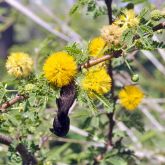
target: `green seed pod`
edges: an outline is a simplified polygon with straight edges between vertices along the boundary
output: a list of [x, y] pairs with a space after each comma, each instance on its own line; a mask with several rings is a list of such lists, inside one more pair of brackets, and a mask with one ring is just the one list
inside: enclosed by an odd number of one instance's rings
[[35, 85], [30, 83], [30, 84], [25, 85], [25, 91], [30, 92], [35, 88]]
[[137, 74], [133, 74], [131, 78], [131, 79], [133, 82], [137, 82], [139, 79], [139, 75]]
[[159, 10], [153, 10], [151, 13], [151, 19], [155, 20], [153, 21], [158, 21], [162, 18], [163, 18], [162, 12]]

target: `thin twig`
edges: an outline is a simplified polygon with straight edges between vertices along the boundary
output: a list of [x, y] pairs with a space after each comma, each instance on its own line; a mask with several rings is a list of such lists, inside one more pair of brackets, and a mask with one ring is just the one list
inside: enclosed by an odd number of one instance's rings
[[12, 141], [12, 138], [9, 137], [5, 135], [1, 134], [0, 135], [0, 142], [1, 144], [10, 145]]
[[165, 75], [165, 69], [164, 65], [161, 64], [157, 58], [155, 58], [155, 57], [151, 52], [144, 50], [141, 51], [153, 64], [161, 73]]
[[147, 102], [151, 102], [149, 101], [159, 104], [161, 104], [165, 103], [165, 98], [146, 98], [145, 97], [144, 102], [146, 101]]
[[81, 36], [77, 33], [63, 21], [58, 17], [46, 6], [41, 2], [41, 3], [37, 1], [34, 1], [35, 4], [46, 14], [51, 18], [59, 25], [60, 25], [61, 29], [64, 33], [69, 35], [74, 41], [79, 43], [83, 41], [82, 40]]
[[[157, 154], [157, 153], [145, 150], [141, 150], [141, 148], [140, 150], [141, 146], [139, 146], [139, 150], [137, 149], [137, 145], [134, 150], [135, 150], [135, 155], [141, 158], [154, 159], [161, 162], [165, 162], [165, 159], [163, 155]], [[91, 134], [89, 133], [88, 132], [74, 126], [72, 126], [76, 131], [73, 132], [76, 133], [84, 137], [87, 137]], [[128, 128], [127, 129], [125, 125], [124, 128], [122, 123], [122, 129], [120, 124], [117, 124], [118, 127], [119, 125], [119, 129], [124, 130], [125, 130], [128, 135], [133, 142], [136, 143], [137, 143], [137, 137], [132, 137], [132, 132], [129, 132], [129, 133], [126, 131]], [[96, 142], [100, 145], [97, 145], [97, 147], [99, 147], [104, 148], [105, 146], [105, 144], [101, 142], [95, 141]], [[130, 129], [129, 131], [131, 131]]]
[[119, 121], [117, 122], [116, 123], [116, 124], [119, 128], [121, 130], [126, 132], [126, 133], [130, 138], [137, 148], [140, 148], [138, 149], [142, 148], [142, 145], [139, 141], [139, 140], [135, 135], [123, 122]]
[[51, 26], [46, 22], [43, 20], [38, 16], [26, 7], [19, 2], [15, 0], [3, 0], [13, 7], [19, 11], [23, 14], [25, 15], [39, 25], [51, 33], [68, 42], [72, 41], [72, 38], [69, 37], [62, 33], [57, 31], [56, 29], [55, 31], [55, 28]]
[[[161, 48], [158, 48], [157, 50], [164, 61], [165, 61], [165, 50]], [[158, 43], [159, 41], [159, 40], [157, 36], [155, 35], [153, 35], [153, 40], [157, 41]]]
[[83, 130], [72, 125], [70, 125], [70, 130], [73, 132], [85, 137], [88, 137], [89, 135], [89, 133]]
[[142, 112], [143, 112], [153, 125], [154, 127], [155, 125], [156, 129], [160, 131], [160, 132], [164, 132], [165, 130], [165, 128], [156, 120], [154, 116], [150, 113], [148, 108], [144, 106], [140, 105], [139, 107]]
[[113, 20], [112, 19], [112, 0], [105, 0], [105, 1], [107, 8], [108, 12], [109, 24], [112, 24]]
[[81, 65], [80, 66], [81, 70], [83, 68], [89, 68], [93, 66], [98, 64], [107, 60], [109, 60], [114, 56], [112, 55], [107, 55], [103, 56], [103, 57], [91, 60], [90, 60], [87, 62]]
[[8, 101], [4, 103], [0, 106], [0, 111], [4, 112], [7, 108], [15, 104], [16, 103], [26, 99], [28, 97], [26, 96], [20, 95], [16, 95], [14, 98], [9, 101]]
[[105, 147], [105, 144], [103, 143], [91, 141], [84, 141], [75, 139], [71, 139], [59, 137], [54, 139], [56, 141], [62, 142], [73, 143], [84, 145], [87, 145], [97, 147]]
[[165, 22], [163, 22], [159, 24], [154, 27], [153, 28], [154, 31], [161, 30], [161, 29], [165, 29]]
[[165, 163], [165, 159], [164, 155], [161, 155], [151, 151], [147, 150], [138, 150], [134, 149], [137, 151], [135, 151], [135, 155], [140, 158], [147, 158], [147, 159], [151, 161], [149, 162], [153, 162], [153, 160], [155, 160], [161, 163]]
[[[107, 150], [113, 146], [112, 137], [113, 139], [113, 129], [115, 124], [114, 117], [115, 108], [116, 100], [114, 94], [114, 83], [113, 70], [111, 62], [109, 63], [108, 72], [110, 76], [112, 81], [111, 84], [112, 82], [111, 93], [111, 97], [113, 101], [113, 111], [109, 113], [107, 113], [107, 116], [109, 120], [109, 128], [108, 137]], [[105, 3], [107, 7], [108, 12], [109, 24], [112, 24], [113, 20], [112, 19], [112, 0], [105, 0]]]

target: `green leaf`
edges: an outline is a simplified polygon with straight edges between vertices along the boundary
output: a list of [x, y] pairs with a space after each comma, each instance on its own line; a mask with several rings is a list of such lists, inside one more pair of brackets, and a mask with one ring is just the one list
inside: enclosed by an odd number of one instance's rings
[[145, 142], [149, 140], [154, 138], [156, 136], [156, 132], [151, 130], [149, 131], [144, 133], [142, 137], [141, 138], [141, 142]]
[[142, 25], [138, 28], [140, 28], [143, 35], [147, 33], [147, 34], [151, 34], [152, 36], [153, 32], [153, 31], [151, 27], [146, 25]]
[[133, 42], [133, 38], [135, 34], [134, 33], [132, 29], [128, 29], [124, 31], [122, 35], [122, 41], [129, 47], [127, 48], [131, 47], [131, 46]]
[[151, 27], [144, 25], [140, 26], [137, 28], [137, 34], [140, 38], [139, 40], [142, 46], [141, 50], [142, 49], [148, 50], [152, 50], [154, 49], [153, 47], [153, 43], [152, 38], [153, 32], [151, 28]]
[[65, 143], [67, 144], [61, 145], [63, 146], [58, 148], [56, 147], [50, 150], [47, 154], [47, 160], [55, 160], [61, 157], [60, 156], [64, 151], [65, 153], [65, 151], [70, 145], [70, 143]]
[[113, 165], [128, 165], [126, 161], [120, 157], [118, 156], [112, 156], [114, 157], [109, 157], [108, 160], [107, 158], [105, 162], [110, 163]]
[[74, 14], [77, 10], [79, 7], [79, 3], [78, 5], [77, 3], [73, 5], [69, 13], [70, 14]]
[[139, 17], [141, 21], [141, 22], [148, 21], [150, 17], [150, 10], [147, 8], [145, 8], [140, 12]]
[[6, 85], [2, 85], [4, 84], [0, 82], [0, 104], [2, 102], [4, 97], [6, 93]]
[[121, 110], [119, 116], [120, 114], [120, 116], [119, 120], [123, 121], [125, 125], [129, 128], [135, 127], [133, 128], [135, 128], [140, 132], [144, 132], [144, 123], [143, 123], [144, 121], [143, 116], [140, 111], [137, 110], [132, 112], [126, 111]]
[[86, 91], [85, 91], [81, 89], [79, 89], [78, 92], [78, 98], [77, 96], [78, 101], [82, 104], [82, 103], [86, 103], [84, 104], [87, 105], [92, 112], [94, 116], [95, 114], [96, 116], [97, 109], [94, 102], [89, 96]]
[[154, 49], [160, 48], [165, 49], [165, 45], [164, 42], [153, 41], [153, 44], [152, 42]]
[[109, 100], [105, 97], [102, 95], [96, 94], [98, 93], [93, 92], [93, 93], [100, 102], [104, 105], [105, 109], [108, 113], [113, 111], [113, 105], [114, 107], [113, 100]]
[[148, 2], [148, 0], [122, 0], [122, 2], [129, 2], [134, 4], [138, 4], [146, 2]]
[[72, 7], [70, 11], [70, 14], [74, 14], [80, 7], [85, 8], [85, 9], [87, 13], [87, 14], [91, 14], [93, 17], [94, 18], [95, 18], [101, 15], [105, 15], [107, 11], [106, 7], [102, 5], [100, 5], [95, 1], [97, 0], [78, 0]]
[[90, 112], [88, 110], [84, 109], [80, 109], [76, 111], [74, 112], [76, 113], [72, 113], [71, 116], [72, 118], [76, 118], [87, 117], [92, 116]]
[[82, 52], [84, 51], [81, 49], [77, 43], [72, 43], [74, 44], [71, 44], [65, 47], [65, 49], [69, 54], [73, 56], [77, 63], [77, 64], [81, 64], [87, 61], [89, 57], [88, 56], [86, 52]]

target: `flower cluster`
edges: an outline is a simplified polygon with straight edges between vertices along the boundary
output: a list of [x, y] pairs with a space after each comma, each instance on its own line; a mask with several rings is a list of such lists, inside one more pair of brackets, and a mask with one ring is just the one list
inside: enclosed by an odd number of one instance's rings
[[16, 53], [11, 53], [11, 54], [8, 58], [6, 63], [6, 67], [9, 74], [14, 76], [17, 77], [15, 78], [26, 77], [32, 72], [33, 68], [33, 61], [29, 55], [25, 53], [21, 52], [14, 52]]
[[151, 19], [155, 20], [153, 21], [158, 21], [163, 18], [165, 18], [165, 10], [159, 11], [161, 10], [153, 10], [151, 13]]
[[[133, 28], [138, 26], [139, 22], [139, 18], [135, 14], [133, 10], [124, 10], [123, 14], [117, 17], [117, 20], [111, 25], [106, 25], [101, 29], [101, 33], [99, 37], [95, 37], [95, 38], [91, 40], [88, 46], [88, 50], [89, 58], [99, 58], [104, 56], [105, 52], [113, 51], [114, 48], [118, 48], [122, 47], [121, 39], [123, 31], [128, 28]], [[43, 70], [44, 76], [48, 82], [56, 87], [60, 88], [64, 86], [68, 85], [73, 82], [76, 77], [78, 70], [78, 68], [74, 54], [75, 52], [72, 53], [63, 51], [59, 51], [52, 54], [48, 56], [43, 66]], [[95, 93], [102, 95], [108, 93], [111, 89], [112, 81], [110, 76], [107, 72], [106, 67], [105, 68], [106, 62], [105, 65], [99, 65], [94, 67], [94, 66], [86, 70], [85, 75], [82, 71], [83, 77], [80, 85], [88, 94], [92, 99]], [[19, 77], [25, 77], [29, 75], [32, 71], [33, 66], [33, 62], [31, 58], [27, 54], [20, 52], [16, 53], [12, 53], [8, 58], [6, 65], [9, 74], [13, 75], [18, 78]], [[127, 86], [119, 92], [119, 97], [121, 105], [127, 109], [132, 110], [136, 108], [141, 101], [144, 96], [143, 92], [139, 88], [135, 86]], [[25, 86], [25, 90], [29, 91], [33, 90], [35, 86], [33, 84], [29, 84]], [[138, 76], [134, 74], [133, 81], [138, 81]]]
[[119, 27], [117, 25], [111, 24], [113, 25], [109, 25], [103, 26], [103, 28], [101, 30], [101, 35], [102, 37], [106, 42], [109, 46], [119, 46], [120, 42], [121, 42], [121, 38], [123, 30]]
[[[117, 17], [116, 21], [111, 25], [106, 25], [102, 27], [101, 32], [101, 36], [104, 41], [105, 41], [109, 48], [121, 46], [122, 45], [121, 40], [122, 35], [123, 31], [127, 29], [128, 28], [134, 28], [138, 26], [139, 24], [139, 18], [137, 17], [136, 16], [134, 11], [132, 10], [124, 10], [123, 14]], [[100, 45], [94, 44], [97, 46], [97, 50], [101, 49], [100, 48]], [[96, 46], [95, 49], [96, 51]]]
[[114, 23], [114, 24], [120, 26], [118, 27], [122, 27], [123, 30], [126, 30], [128, 28], [137, 27], [139, 23], [139, 19], [140, 18], [136, 17], [134, 10], [130, 9], [131, 10], [124, 10], [122, 16], [121, 14]]

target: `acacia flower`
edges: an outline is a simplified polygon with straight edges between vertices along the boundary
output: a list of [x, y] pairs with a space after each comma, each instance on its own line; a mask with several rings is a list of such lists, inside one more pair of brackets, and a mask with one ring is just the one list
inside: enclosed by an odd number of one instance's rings
[[106, 70], [103, 66], [102, 68], [100, 67], [93, 67], [95, 68], [90, 68], [86, 73], [83, 80], [82, 81], [82, 88], [88, 92], [89, 96], [93, 96], [93, 94], [91, 93], [96, 92], [98, 94], [102, 95], [105, 94], [110, 91], [111, 87], [111, 79], [109, 75], [108, 75]]
[[162, 11], [158, 10], [153, 10], [151, 13], [151, 19], [155, 20], [153, 21], [158, 21], [163, 18], [165, 17], [165, 10], [163, 9]]
[[114, 23], [115, 24], [123, 28], [123, 30], [127, 30], [125, 29], [132, 27], [137, 27], [139, 23], [139, 19], [140, 18], [136, 17], [134, 10], [130, 9], [131, 10], [124, 10], [122, 16], [121, 14]]
[[6, 67], [9, 74], [15, 76], [16, 78], [25, 77], [26, 77], [32, 72], [33, 68], [33, 63], [32, 59], [28, 54], [21, 52], [13, 52], [15, 53], [11, 53], [11, 54], [8, 58], [6, 63]]
[[108, 45], [110, 45], [119, 46], [121, 41], [121, 38], [123, 30], [121, 28], [114, 24], [110, 25], [103, 26], [102, 30], [101, 28], [101, 37], [105, 40]]
[[76, 62], [75, 62], [73, 57], [66, 52], [62, 51], [60, 52], [58, 52], [54, 53], [47, 58], [43, 67], [44, 74], [48, 81], [54, 85], [58, 87], [62, 87], [69, 84], [74, 78], [77, 72], [77, 67]]
[[89, 44], [88, 48], [89, 52], [90, 55], [94, 57], [99, 57], [103, 56], [104, 52], [103, 51], [106, 43], [102, 37], [97, 37], [93, 39], [92, 39]]
[[141, 102], [144, 97], [144, 94], [139, 87], [132, 85], [128, 85], [130, 86], [125, 86], [119, 93], [119, 97], [121, 105], [126, 108], [126, 109], [131, 111], [137, 108], [137, 107]]

